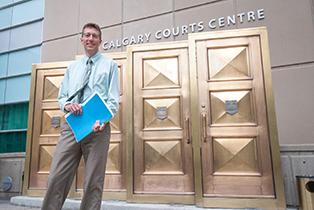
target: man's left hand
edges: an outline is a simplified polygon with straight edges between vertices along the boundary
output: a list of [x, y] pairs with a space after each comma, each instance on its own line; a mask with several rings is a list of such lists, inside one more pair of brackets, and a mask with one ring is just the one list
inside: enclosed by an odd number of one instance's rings
[[102, 123], [101, 125], [99, 120], [96, 120], [96, 121], [93, 126], [93, 131], [96, 132], [100, 132], [104, 130], [106, 123]]

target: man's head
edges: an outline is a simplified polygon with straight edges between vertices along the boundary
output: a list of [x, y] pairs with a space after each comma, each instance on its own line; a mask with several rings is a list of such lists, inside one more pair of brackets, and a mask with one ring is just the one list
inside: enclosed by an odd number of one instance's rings
[[88, 23], [84, 25], [82, 31], [81, 42], [85, 50], [85, 52], [88, 57], [92, 56], [96, 53], [97, 53], [102, 40], [101, 39], [101, 32], [100, 28], [97, 24], [93, 23]]

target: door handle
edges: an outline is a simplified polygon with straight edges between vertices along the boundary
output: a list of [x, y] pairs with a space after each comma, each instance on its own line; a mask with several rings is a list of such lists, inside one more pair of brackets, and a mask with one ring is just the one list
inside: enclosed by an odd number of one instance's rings
[[186, 143], [189, 144], [191, 143], [190, 128], [190, 122], [189, 117], [186, 117], [185, 120], [184, 124]]
[[202, 139], [205, 144], [207, 140], [207, 120], [206, 113], [202, 113], [201, 115], [202, 127]]

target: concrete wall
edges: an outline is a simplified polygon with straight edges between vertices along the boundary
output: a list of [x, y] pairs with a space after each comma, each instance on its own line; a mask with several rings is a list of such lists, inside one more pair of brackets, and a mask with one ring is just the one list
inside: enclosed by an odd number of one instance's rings
[[283, 174], [285, 191], [286, 199], [286, 203], [290, 206], [295, 206], [299, 205], [298, 191], [303, 189], [298, 189], [297, 182], [297, 176], [309, 176], [314, 177], [314, 154], [313, 149], [309, 148], [306, 146], [290, 147], [292, 146], [281, 147], [281, 152], [282, 170]]
[[6, 177], [8, 176], [12, 178], [12, 186], [10, 190], [6, 191], [5, 191], [0, 187], [0, 198], [7, 197], [15, 196], [20, 194], [22, 189], [22, 178], [24, 170], [25, 154], [26, 153], [9, 153], [5, 154], [0, 154], [0, 186], [2, 185], [2, 180]]
[[[138, 0], [134, 1], [124, 0], [103, 0], [83, 1], [72, 0], [66, 1], [56, 0], [45, 2], [45, 14], [43, 30], [42, 62], [73, 60], [75, 55], [84, 53], [79, 41], [81, 27], [87, 22], [98, 22], [102, 28], [104, 41], [117, 40], [147, 32], [154, 32], [160, 29], [170, 28], [200, 21], [204, 21], [204, 25], [211, 19], [260, 9], [264, 9], [265, 18], [261, 20], [238, 22], [234, 25], [213, 28], [205, 27], [203, 31], [221, 30], [262, 26], [267, 26], [269, 34], [270, 52], [273, 75], [273, 88], [275, 97], [280, 145], [301, 144], [313, 144], [314, 130], [314, 114], [312, 110], [314, 106], [314, 97], [312, 93], [314, 89], [314, 84], [311, 80], [314, 76], [314, 5], [313, 0], [275, 0], [222, 0], [218, 1], [208, 0], [191, 1], [187, 0]], [[187, 39], [187, 34], [158, 40], [152, 36], [150, 42], [169, 41]], [[118, 51], [126, 51], [125, 47], [111, 49], [105, 52]], [[68, 13], [64, 11], [72, 11]]]

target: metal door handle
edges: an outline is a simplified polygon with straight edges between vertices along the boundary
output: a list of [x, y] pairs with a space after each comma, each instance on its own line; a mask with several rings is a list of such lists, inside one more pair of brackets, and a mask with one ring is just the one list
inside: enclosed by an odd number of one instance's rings
[[206, 113], [202, 113], [201, 117], [202, 121], [201, 119], [202, 123], [202, 139], [205, 144], [207, 140], [207, 120]]
[[186, 143], [189, 144], [191, 143], [190, 130], [190, 122], [189, 117], [186, 117], [185, 120], [184, 124], [185, 126], [184, 125], [185, 133]]

